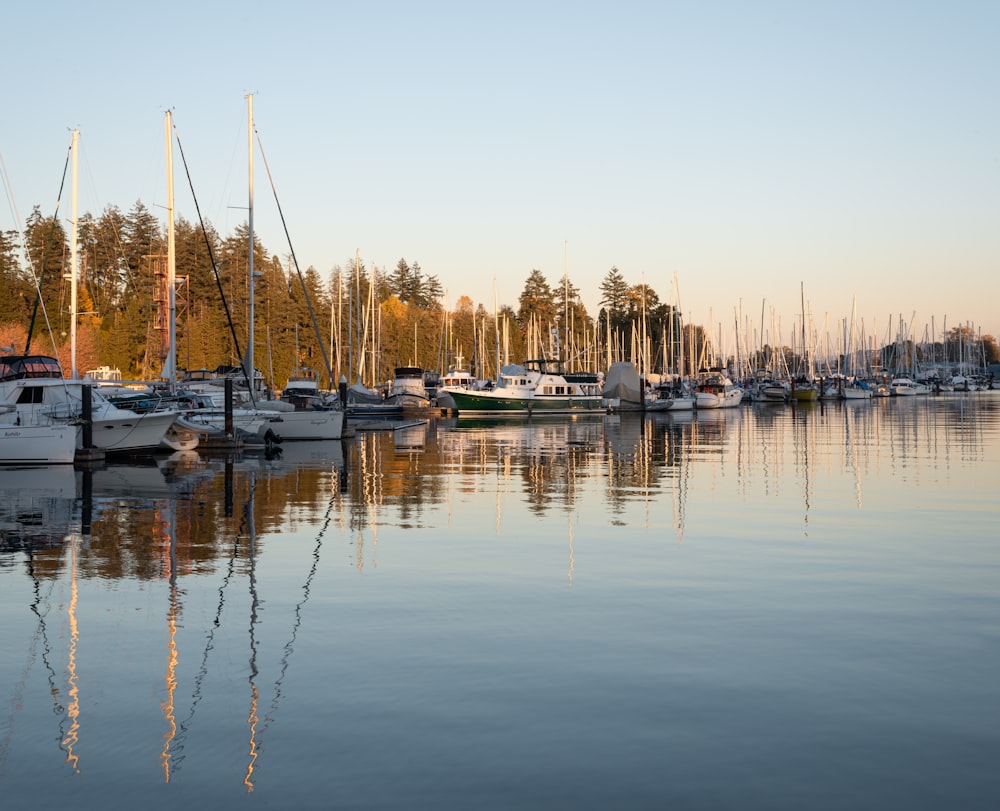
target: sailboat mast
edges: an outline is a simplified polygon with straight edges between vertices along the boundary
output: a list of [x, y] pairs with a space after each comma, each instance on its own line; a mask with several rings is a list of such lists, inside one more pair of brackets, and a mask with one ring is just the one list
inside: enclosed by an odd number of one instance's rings
[[496, 360], [494, 374], [494, 379], [499, 382], [500, 378], [501, 361], [500, 346], [499, 313], [498, 308], [497, 283], [495, 275], [493, 281], [494, 305], [494, 331]]
[[255, 378], [254, 349], [254, 226], [253, 181], [254, 177], [253, 164], [253, 94], [247, 94], [248, 104], [248, 341], [244, 364], [249, 390], [253, 392]]
[[804, 300], [804, 282], [800, 282], [801, 314], [801, 326], [802, 356], [804, 365], [804, 369], [803, 373], [807, 379], [812, 379], [812, 365], [811, 352], [806, 340], [806, 324]]
[[568, 240], [564, 240], [564, 268], [563, 291], [564, 295], [563, 310], [563, 336], [564, 352], [563, 359], [569, 362], [569, 370], [573, 372], [573, 366], [572, 362], [573, 350], [571, 343], [571, 334], [569, 328], [568, 288], [569, 284], [568, 273]]
[[176, 293], [175, 288], [176, 266], [175, 241], [174, 188], [172, 154], [172, 112], [168, 110], [165, 117], [166, 164], [167, 180], [167, 285], [168, 307], [168, 347], [162, 373], [172, 390], [176, 380]]
[[78, 219], [77, 208], [78, 152], [79, 130], [72, 130], [72, 176], [71, 251], [70, 286], [71, 290], [70, 313], [71, 376], [72, 380], [79, 377], [77, 365], [77, 312], [78, 308], [77, 291], [79, 259], [78, 254]]

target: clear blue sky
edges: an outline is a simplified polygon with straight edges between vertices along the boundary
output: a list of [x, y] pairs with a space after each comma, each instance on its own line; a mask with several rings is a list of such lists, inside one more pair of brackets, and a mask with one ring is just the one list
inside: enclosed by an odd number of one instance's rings
[[[461, 294], [492, 309], [495, 278], [500, 302], [514, 305], [532, 268], [558, 287], [566, 265], [592, 316], [597, 314], [600, 282], [614, 264], [631, 284], [645, 282], [668, 301], [676, 273], [684, 316], [695, 323], [729, 326], [739, 310], [754, 328], [779, 322], [786, 344], [800, 309], [801, 282], [816, 329], [848, 318], [856, 295], [858, 321], [882, 336], [901, 317], [921, 337], [925, 325], [967, 321], [1000, 338], [1000, 3], [993, 1], [741, 2], [280, 2], [70, 3], [61, 1], [5, 8], [0, 148], [22, 221], [35, 203], [51, 214], [72, 128], [81, 129], [80, 210], [96, 214], [111, 203], [127, 211], [138, 198], [162, 217], [165, 200], [163, 112], [171, 107], [203, 213], [225, 235], [246, 219], [246, 92], [255, 92], [255, 118], [300, 265], [325, 273], [359, 253], [366, 262], [391, 269], [402, 256], [440, 279], [451, 307]], [[258, 155], [255, 216], [256, 231], [272, 254], [289, 253]], [[191, 196], [175, 149], [178, 213], [195, 220]], [[11, 208], [4, 200], [0, 228], [13, 227]]]

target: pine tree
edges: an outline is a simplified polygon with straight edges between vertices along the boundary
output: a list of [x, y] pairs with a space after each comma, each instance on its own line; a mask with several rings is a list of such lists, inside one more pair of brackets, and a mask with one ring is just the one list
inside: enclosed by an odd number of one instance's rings
[[629, 286], [616, 266], [612, 267], [600, 285], [601, 297], [600, 302], [605, 308], [613, 328], [620, 328], [624, 326], [628, 307], [628, 298]]
[[88, 292], [96, 312], [102, 316], [107, 316], [116, 308], [121, 306], [129, 276], [126, 261], [122, 251], [122, 239], [125, 218], [117, 207], [108, 206], [96, 221], [89, 213], [78, 220], [78, 236], [80, 247], [81, 265], [84, 270], [82, 285]]
[[401, 258], [392, 272], [387, 275], [386, 282], [390, 294], [396, 296], [401, 302], [409, 302], [414, 291], [413, 272], [404, 258]]
[[24, 235], [26, 252], [41, 292], [41, 302], [36, 301], [37, 295], [32, 296], [31, 313], [37, 313], [33, 327], [29, 324], [28, 340], [33, 341], [36, 336], [46, 332], [46, 318], [53, 331], [58, 334], [69, 331], [68, 311], [61, 306], [64, 262], [69, 255], [67, 234], [58, 218], [46, 218], [41, 215], [39, 207], [35, 206], [27, 221]]
[[524, 325], [533, 317], [536, 321], [547, 325], [553, 323], [557, 310], [554, 293], [540, 270], [533, 269], [529, 275], [519, 299], [518, 318]]
[[[34, 295], [34, 288], [28, 276], [23, 271], [18, 260], [18, 250], [19, 238], [16, 231], [0, 232], [0, 324], [11, 322], [26, 325], [29, 319]], [[14, 345], [8, 341], [1, 345]], [[23, 340], [18, 344], [23, 348]]]

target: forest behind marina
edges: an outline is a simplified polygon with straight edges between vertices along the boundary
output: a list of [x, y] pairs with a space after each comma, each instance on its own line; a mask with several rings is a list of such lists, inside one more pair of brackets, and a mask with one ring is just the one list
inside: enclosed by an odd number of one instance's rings
[[[654, 286], [630, 282], [616, 266], [609, 269], [600, 286], [600, 312], [589, 313], [568, 272], [553, 284], [538, 268], [528, 272], [516, 303], [474, 302], [466, 295], [451, 296], [436, 276], [403, 257], [390, 269], [354, 256], [323, 274], [314, 267], [299, 268], [293, 252], [273, 253], [254, 235], [254, 357], [270, 384], [279, 387], [300, 367], [312, 367], [331, 388], [342, 377], [374, 385], [391, 378], [394, 367], [411, 366], [440, 371], [461, 363], [482, 378], [496, 378], [498, 362], [520, 362], [533, 357], [561, 357], [576, 368], [603, 369], [616, 360], [631, 360], [648, 372], [685, 373], [710, 365], [727, 365], [738, 374], [760, 368], [799, 368], [804, 358], [823, 355], [828, 366], [846, 360], [848, 319], [820, 327], [804, 309], [799, 323], [782, 326], [762, 311], [760, 323], [734, 312], [726, 324], [701, 325], [684, 321], [676, 277]], [[162, 370], [168, 342], [166, 234], [158, 218], [139, 200], [126, 213], [114, 205], [78, 219], [77, 330], [77, 369], [114, 368], [126, 379], [156, 380]], [[249, 292], [247, 223], [224, 236], [212, 227], [178, 218], [175, 225], [177, 366], [185, 370], [237, 365], [245, 352]], [[46, 216], [35, 206], [22, 231], [0, 232], [0, 345], [10, 352], [32, 351], [56, 355], [69, 370], [71, 240], [59, 216]], [[1000, 361], [996, 340], [967, 323], [914, 325], [901, 320], [897, 325], [849, 325], [856, 347], [881, 350], [874, 361], [884, 368], [920, 363], [963, 360], [980, 367]]]

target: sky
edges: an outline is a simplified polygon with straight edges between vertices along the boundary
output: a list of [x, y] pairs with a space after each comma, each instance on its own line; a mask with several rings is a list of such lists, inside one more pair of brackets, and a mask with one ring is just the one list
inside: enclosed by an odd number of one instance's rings
[[[127, 211], [139, 200], [166, 223], [165, 115], [170, 108], [191, 181], [174, 144], [176, 212], [196, 222], [195, 194], [203, 216], [226, 236], [247, 219], [247, 94], [253, 94], [254, 119], [272, 180], [255, 154], [255, 231], [269, 252], [327, 274], [355, 257], [390, 271], [402, 257], [440, 280], [450, 308], [463, 295], [493, 311], [494, 300], [514, 306], [532, 269], [558, 288], [566, 271], [591, 315], [598, 314], [602, 281], [615, 266], [629, 284], [646, 284], [693, 322], [730, 336], [737, 322], [748, 340], [791, 343], [803, 302], [814, 330], [839, 335], [847, 319], [879, 342], [895, 339], [900, 324], [915, 338], [961, 323], [1000, 337], [1000, 4], [992, 0], [945, 3], [919, 0], [608, 2], [270, 2], [53, 2], [5, 8], [0, 152], [6, 172], [0, 229], [15, 228], [38, 204], [45, 215], [53, 213], [73, 128], [80, 131], [78, 211], [97, 215], [110, 204]], [[69, 218], [69, 193], [64, 193], [61, 215]]]

